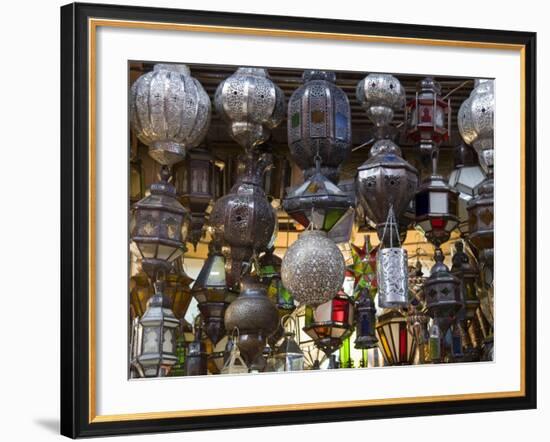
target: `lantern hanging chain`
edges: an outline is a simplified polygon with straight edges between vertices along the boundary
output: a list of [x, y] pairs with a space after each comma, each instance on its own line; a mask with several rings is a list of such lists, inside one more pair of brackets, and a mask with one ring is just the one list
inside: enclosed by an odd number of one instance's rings
[[[353, 148], [352, 147], [352, 152], [354, 152], [363, 148], [373, 143], [376, 139], [374, 136], [367, 141]], [[401, 128], [405, 123], [404, 121], [399, 123], [394, 127], [397, 129]]]
[[381, 241], [385, 240], [386, 233], [388, 225], [390, 226], [390, 248], [393, 248], [393, 230], [395, 230], [396, 235], [398, 243], [398, 247], [401, 247], [399, 236], [399, 232], [395, 218], [393, 207], [391, 203], [388, 212], [388, 216], [386, 220], [382, 234]]

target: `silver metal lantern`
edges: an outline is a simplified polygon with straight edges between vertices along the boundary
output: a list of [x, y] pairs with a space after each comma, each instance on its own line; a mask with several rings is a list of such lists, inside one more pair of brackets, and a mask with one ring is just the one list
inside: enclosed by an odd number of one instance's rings
[[281, 123], [285, 114], [284, 93], [270, 78], [265, 68], [239, 67], [234, 74], [224, 80], [217, 88], [214, 101], [216, 109], [229, 126], [229, 134], [237, 143], [246, 149], [252, 148], [266, 141], [270, 135], [270, 131]]
[[389, 74], [384, 74], [375, 73], [367, 75], [357, 86], [356, 95], [358, 100], [367, 113], [367, 117], [371, 120], [376, 127], [384, 127], [390, 124], [394, 116], [394, 112], [403, 108], [405, 103], [405, 91], [398, 79]]
[[338, 178], [338, 170], [340, 165], [348, 156], [351, 150], [351, 113], [349, 101], [344, 91], [335, 85], [336, 77], [334, 72], [311, 70], [305, 70], [302, 77], [304, 84], [295, 91], [289, 99], [287, 128], [288, 134], [288, 142], [291, 155], [296, 164], [303, 170], [306, 179], [314, 174], [316, 167], [315, 159], [319, 157], [321, 164], [321, 173], [335, 183]]
[[341, 287], [344, 280], [345, 270], [345, 263], [344, 258], [340, 250], [333, 241], [328, 238], [326, 232], [315, 230], [309, 230], [302, 233], [298, 239], [288, 249], [282, 261], [281, 274], [283, 284], [298, 302], [315, 306], [328, 301], [336, 295]]
[[150, 156], [162, 165], [172, 165], [182, 160], [185, 156], [187, 149], [197, 146], [205, 136], [209, 126], [211, 113], [211, 103], [208, 95], [197, 79], [191, 77], [189, 68], [183, 64], [156, 64], [153, 70], [139, 77], [131, 87], [130, 96], [130, 111], [131, 125], [137, 137], [148, 146]]

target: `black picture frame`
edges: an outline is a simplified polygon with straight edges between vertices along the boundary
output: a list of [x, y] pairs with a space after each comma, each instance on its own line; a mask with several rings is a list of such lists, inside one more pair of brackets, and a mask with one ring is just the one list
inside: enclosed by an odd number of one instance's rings
[[537, 375], [536, 370], [536, 247], [525, 247], [524, 265], [525, 271], [524, 289], [525, 293], [524, 396], [402, 404], [327, 408], [315, 410], [280, 411], [209, 416], [95, 422], [90, 420], [89, 369], [89, 259], [90, 247], [88, 238], [89, 216], [89, 166], [87, 150], [89, 136], [88, 79], [88, 18], [93, 18], [256, 28], [413, 38], [521, 45], [524, 52], [525, 110], [525, 137], [524, 242], [536, 245], [536, 33], [526, 32], [335, 20], [168, 9], [75, 3], [61, 7], [61, 386], [61, 434], [72, 438], [124, 434], [244, 427], [447, 414], [536, 408]]

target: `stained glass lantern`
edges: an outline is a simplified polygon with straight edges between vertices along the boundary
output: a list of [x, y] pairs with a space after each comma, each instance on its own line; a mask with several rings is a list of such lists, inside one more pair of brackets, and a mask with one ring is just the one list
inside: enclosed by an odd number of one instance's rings
[[407, 104], [408, 136], [412, 141], [419, 144], [421, 151], [425, 152], [431, 156], [437, 153], [437, 147], [444, 141], [448, 140], [450, 129], [451, 109], [450, 104], [450, 100], [445, 100], [441, 98], [441, 89], [439, 83], [429, 76], [419, 82], [417, 86], [417, 90], [415, 98]]
[[132, 85], [130, 93], [130, 114], [132, 128], [139, 139], [149, 147], [149, 155], [162, 165], [172, 165], [182, 160], [185, 156], [187, 149], [197, 146], [205, 136], [210, 123], [211, 107], [209, 96], [199, 82], [191, 76], [189, 68], [182, 64], [155, 64], [153, 71], [144, 74]]
[[424, 181], [416, 195], [415, 203], [416, 205], [416, 223], [417, 229], [423, 233], [427, 240], [437, 247], [449, 240], [451, 233], [459, 224], [458, 209], [458, 191], [450, 187], [441, 175], [431, 175]]
[[269, 251], [260, 258], [260, 269], [259, 274], [261, 282], [267, 286], [267, 292], [268, 296], [277, 308], [280, 318], [290, 314], [294, 311], [296, 307], [294, 299], [289, 291], [284, 286], [281, 280], [280, 270], [281, 268], [282, 260], [271, 251]]
[[228, 306], [237, 296], [236, 292], [228, 289], [226, 282], [225, 265], [225, 259], [216, 248], [216, 244], [211, 241], [209, 254], [193, 286], [191, 292], [197, 301], [199, 310], [203, 319], [206, 333], [215, 346], [225, 334], [224, 317], [225, 311]]
[[168, 304], [163, 294], [164, 286], [164, 281], [157, 281], [155, 284], [155, 293], [148, 302], [147, 308], [139, 323], [139, 329], [137, 339], [137, 356], [133, 363], [140, 377], [163, 377], [168, 375], [172, 366], [179, 360], [176, 356], [176, 330], [179, 324], [179, 320], [175, 317]]
[[307, 306], [305, 314], [305, 325], [303, 329], [313, 340], [316, 346], [322, 350], [327, 356], [327, 357], [340, 347], [344, 339], [352, 333], [354, 318], [353, 300], [342, 291], [339, 291], [334, 298], [316, 307]]
[[190, 150], [185, 161], [181, 163], [176, 167], [174, 172], [176, 189], [180, 201], [190, 212], [191, 217], [190, 221], [189, 232], [187, 240], [196, 247], [203, 233], [203, 227], [206, 220], [208, 208], [214, 198], [216, 174], [216, 168], [213, 155], [206, 148], [195, 148]]
[[386, 311], [378, 317], [376, 328], [380, 348], [388, 365], [404, 365], [413, 364], [416, 351], [416, 341], [414, 336], [407, 325], [407, 319], [399, 310], [392, 309]]
[[257, 277], [247, 275], [241, 279], [241, 290], [240, 294], [229, 306], [225, 312], [224, 320], [226, 329], [231, 330], [238, 329], [239, 333], [237, 343], [241, 354], [249, 366], [262, 352], [267, 340], [277, 329], [279, 322], [279, 318], [277, 310], [274, 304], [268, 299], [266, 288]]
[[185, 376], [185, 358], [187, 351], [188, 346], [193, 340], [194, 336], [192, 326], [184, 318], [180, 318], [180, 324], [177, 330], [176, 337], [176, 352], [177, 362], [172, 368], [170, 372], [170, 376], [174, 377], [181, 376]]
[[462, 296], [459, 279], [450, 272], [444, 261], [444, 256], [441, 248], [436, 248], [434, 255], [435, 263], [431, 270], [431, 274], [424, 283], [424, 290], [426, 306], [431, 317], [438, 319], [443, 337], [447, 333], [448, 327], [462, 306], [463, 305]]
[[377, 346], [378, 340], [375, 333], [376, 315], [376, 309], [371, 292], [368, 288], [364, 288], [359, 293], [355, 301], [356, 333], [355, 348], [364, 349], [373, 348]]
[[296, 241], [288, 248], [282, 262], [281, 275], [283, 284], [298, 302], [313, 306], [321, 304], [331, 299], [340, 289], [344, 280], [345, 268], [345, 262], [342, 253], [336, 244], [328, 238], [326, 232], [315, 230], [309, 230], [302, 233]]
[[130, 229], [133, 244], [132, 248], [141, 260], [142, 268], [152, 280], [156, 280], [158, 270], [164, 270], [167, 274], [170, 270], [172, 262], [184, 253], [189, 221], [188, 211], [177, 201], [175, 188], [170, 182], [170, 169], [164, 165], [160, 174], [160, 181], [151, 185], [150, 194], [134, 205]]
[[293, 92], [289, 100], [288, 111], [288, 142], [291, 155], [295, 163], [303, 170], [306, 180], [316, 172], [315, 158], [320, 159], [321, 173], [333, 182], [337, 182], [339, 168], [342, 162], [346, 160], [351, 150], [351, 113], [349, 101], [344, 91], [335, 85], [336, 75], [332, 72], [312, 70], [306, 70], [302, 76], [304, 84]]
[[269, 248], [275, 227], [276, 217], [273, 209], [268, 200], [262, 187], [263, 172], [271, 165], [271, 155], [266, 153], [260, 153], [254, 150], [247, 153], [244, 159], [244, 167], [236, 183], [232, 188], [230, 192], [217, 200], [209, 217], [209, 225], [215, 241], [223, 245], [222, 251], [226, 259], [227, 283], [230, 288], [237, 287], [244, 267], [249, 264], [252, 257], [261, 253]]
[[351, 195], [341, 190], [321, 173], [319, 166], [314, 174], [301, 185], [292, 191], [283, 201], [283, 207], [287, 214], [301, 225], [306, 228], [312, 224], [314, 229], [319, 229], [329, 232], [344, 215], [349, 209], [355, 206], [355, 198]]
[[459, 229], [463, 234], [468, 234], [468, 221], [467, 204], [474, 196], [479, 185], [485, 179], [485, 175], [477, 161], [477, 156], [473, 148], [461, 142], [454, 150], [454, 169], [449, 176], [448, 182], [450, 187], [454, 188], [459, 192], [458, 203], [458, 215], [460, 220]]
[[203, 338], [202, 329], [199, 325], [195, 327], [195, 332], [193, 341], [189, 343], [185, 360], [185, 376], [194, 376], [207, 375], [207, 370], [208, 354]]
[[269, 137], [272, 129], [279, 125], [283, 120], [285, 113], [284, 93], [270, 78], [265, 68], [239, 67], [235, 73], [221, 82], [216, 91], [214, 99], [216, 110], [222, 117], [229, 127], [229, 134], [237, 143], [246, 149], [250, 149], [266, 141]]
[[[281, 372], [282, 371], [299, 371], [304, 369], [304, 354], [295, 339], [295, 332], [289, 330], [284, 333], [283, 341], [276, 349], [273, 354], [273, 371]], [[296, 330], [296, 324], [294, 318], [292, 322], [294, 325], [294, 330]], [[281, 322], [283, 322], [285, 318], [282, 318]]]

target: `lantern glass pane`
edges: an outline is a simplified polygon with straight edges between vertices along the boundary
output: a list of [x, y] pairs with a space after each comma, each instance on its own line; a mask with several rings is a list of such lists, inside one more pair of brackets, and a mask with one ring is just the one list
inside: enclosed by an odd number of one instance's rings
[[429, 192], [423, 192], [416, 195], [416, 214], [418, 217], [423, 216], [429, 213], [430, 209], [430, 205]]
[[139, 243], [138, 247], [144, 259], [145, 258], [155, 258], [157, 246], [155, 243]]
[[303, 370], [304, 366], [304, 357], [301, 355], [287, 355], [286, 362], [286, 370], [289, 371], [296, 371]]
[[159, 338], [160, 330], [156, 327], [143, 327], [143, 353], [158, 353], [159, 349]]
[[400, 338], [399, 334], [400, 324], [395, 322], [390, 324], [391, 334], [391, 339], [392, 353], [394, 356], [394, 360], [398, 360], [399, 354], [399, 350]]
[[332, 314], [332, 301], [329, 301], [325, 303], [318, 306], [314, 311], [314, 321], [317, 322], [326, 322], [331, 320]]
[[336, 322], [347, 323], [349, 316], [349, 303], [346, 299], [335, 298], [332, 302], [333, 306], [332, 307], [332, 320]]
[[159, 244], [157, 258], [163, 260], [169, 260], [172, 256], [175, 250], [175, 247], [163, 245]]
[[429, 196], [430, 198], [430, 212], [433, 213], [444, 214], [448, 212], [448, 200], [446, 192], [430, 192]]
[[175, 330], [173, 329], [165, 329], [164, 332], [164, 337], [163, 341], [162, 350], [165, 353], [173, 353], [174, 351], [174, 334]]

